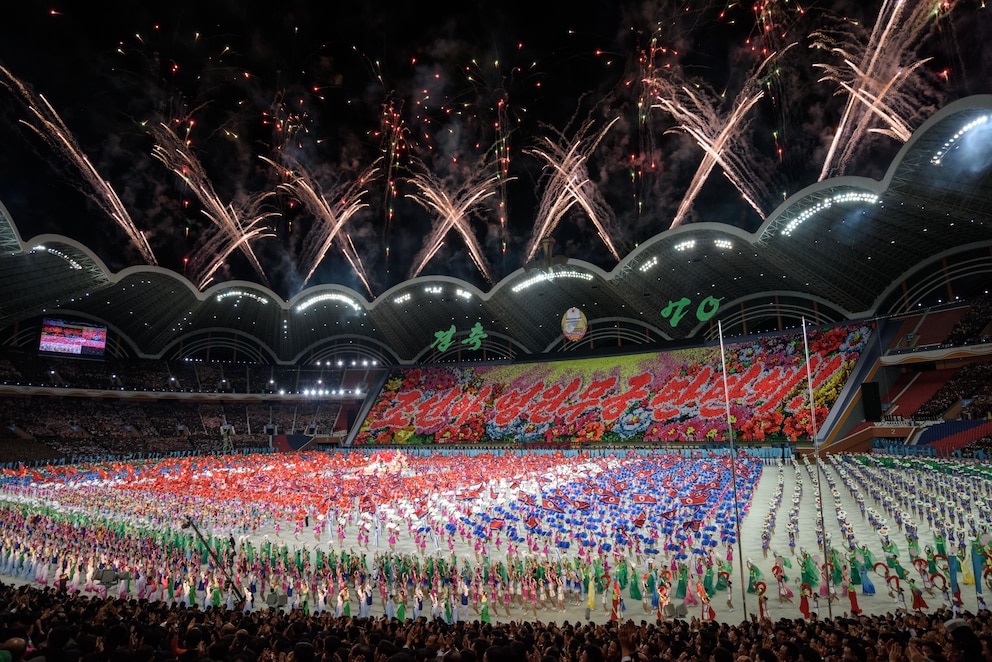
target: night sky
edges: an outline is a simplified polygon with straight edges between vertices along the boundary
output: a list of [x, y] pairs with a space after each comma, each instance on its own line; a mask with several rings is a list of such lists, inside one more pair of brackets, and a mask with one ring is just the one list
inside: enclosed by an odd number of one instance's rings
[[[559, 204], [571, 205], [548, 229], [559, 253], [610, 269], [636, 245], [679, 222], [718, 221], [753, 230], [790, 194], [826, 176], [850, 174], [880, 177], [902, 143], [897, 134], [915, 129], [947, 101], [992, 91], [992, 21], [982, 2], [907, 3], [898, 17], [882, 2], [771, 2], [757, 6], [698, 2], [575, 2], [445, 3], [250, 1], [42, 3], [29, 0], [6, 5], [0, 31], [0, 194], [25, 240], [44, 232], [62, 233], [89, 246], [114, 270], [153, 260], [204, 287], [237, 277], [266, 284], [286, 298], [319, 283], [342, 283], [370, 299], [416, 273], [456, 275], [484, 289], [525, 264], [558, 188], [566, 191]], [[833, 137], [846, 112], [865, 116], [841, 84], [869, 90], [898, 74], [877, 117], [853, 123], [831, 151]], [[149, 248], [144, 252], [107, 203], [112, 190]], [[563, 165], [596, 218], [567, 194], [566, 179], [552, 177], [554, 164]], [[307, 186], [328, 201], [324, 218], [301, 198]], [[701, 141], [715, 147], [722, 159], [706, 172]], [[453, 201], [455, 223], [445, 221], [431, 200]], [[843, 55], [873, 68], [860, 80], [844, 62]], [[78, 159], [84, 154], [99, 175], [87, 176]], [[734, 108], [745, 103], [748, 110], [731, 123]]]

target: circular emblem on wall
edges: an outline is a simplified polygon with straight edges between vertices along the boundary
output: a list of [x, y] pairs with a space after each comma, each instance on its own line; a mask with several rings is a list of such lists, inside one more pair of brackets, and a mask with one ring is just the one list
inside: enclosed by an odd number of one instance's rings
[[561, 322], [563, 334], [565, 338], [571, 341], [576, 341], [581, 339], [585, 334], [587, 330], [587, 321], [586, 317], [582, 311], [576, 307], [572, 307], [567, 310], [563, 316]]

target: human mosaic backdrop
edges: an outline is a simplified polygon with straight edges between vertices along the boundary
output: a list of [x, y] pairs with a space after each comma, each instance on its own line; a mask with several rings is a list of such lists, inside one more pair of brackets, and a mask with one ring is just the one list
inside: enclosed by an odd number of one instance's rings
[[[592, 441], [596, 442], [727, 441], [729, 432], [719, 345], [609, 358], [540, 363], [460, 367], [441, 365], [395, 368], [356, 437], [355, 444], [388, 444]], [[810, 435], [811, 417], [802, 332], [796, 331], [726, 345], [731, 424], [738, 438], [750, 440], [793, 440]], [[839, 394], [872, 333], [871, 324], [850, 324], [808, 331], [815, 414], [821, 423]]]

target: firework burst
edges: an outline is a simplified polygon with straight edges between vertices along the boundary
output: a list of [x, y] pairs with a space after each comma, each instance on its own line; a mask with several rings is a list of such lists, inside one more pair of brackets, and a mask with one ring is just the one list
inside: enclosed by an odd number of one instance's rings
[[511, 102], [511, 92], [522, 91], [529, 86], [540, 87], [536, 61], [524, 62], [520, 59], [524, 51], [523, 43], [517, 42], [509, 61], [497, 58], [484, 64], [475, 58], [465, 68], [467, 81], [474, 86], [479, 105], [487, 108], [492, 120], [493, 148], [497, 164], [497, 214], [500, 225], [501, 255], [505, 259], [509, 236], [507, 184], [513, 179], [510, 175], [511, 161], [510, 136], [527, 109]]
[[384, 214], [385, 212], [384, 225], [385, 253], [387, 268], [390, 255], [390, 232], [395, 213], [395, 203], [398, 193], [396, 178], [404, 155], [408, 151], [407, 138], [409, 132], [402, 118], [402, 103], [391, 98], [382, 104], [380, 118], [380, 128], [374, 135], [379, 138], [381, 155], [384, 169], [385, 195]]
[[230, 254], [237, 250], [245, 256], [263, 282], [268, 286], [268, 278], [252, 247], [252, 242], [263, 237], [271, 237], [275, 235], [266, 223], [267, 219], [277, 216], [278, 212], [266, 210], [263, 203], [274, 194], [270, 191], [252, 195], [240, 203], [224, 204], [217, 194], [201, 163], [190, 150], [188, 140], [181, 138], [166, 124], [151, 125], [149, 130], [156, 142], [152, 151], [152, 155], [183, 180], [199, 201], [203, 208], [203, 214], [215, 225], [215, 234], [202, 241], [189, 261], [188, 272], [199, 289], [204, 289], [212, 280], [214, 275]]
[[104, 180], [83, 151], [59, 115], [44, 97], [38, 96], [39, 103], [35, 103], [35, 96], [27, 89], [26, 85], [0, 65], [0, 83], [16, 96], [32, 116], [30, 120], [21, 120], [22, 124], [34, 132], [50, 147], [60, 154], [75, 167], [87, 185], [82, 191], [122, 228], [148, 264], [156, 265], [157, 261], [144, 234], [134, 223], [115, 190], [108, 181]]
[[304, 277], [302, 285], [306, 286], [332, 246], [337, 245], [369, 293], [374, 296], [366, 271], [349, 235], [343, 231], [345, 224], [368, 205], [365, 199], [369, 192], [369, 186], [378, 174], [377, 163], [369, 167], [353, 182], [339, 184], [326, 191], [318, 182], [301, 164], [294, 162], [288, 168], [262, 156], [263, 161], [270, 164], [288, 179], [277, 188], [298, 200], [317, 222], [304, 239], [299, 261]]
[[484, 162], [458, 186], [450, 187], [440, 180], [437, 175], [422, 165], [409, 179], [417, 190], [407, 196], [426, 209], [439, 214], [423, 247], [416, 256], [410, 274], [411, 278], [418, 276], [444, 243], [444, 238], [452, 228], [461, 235], [476, 267], [488, 282], [494, 282], [492, 273], [470, 223], [471, 216], [485, 199], [496, 195], [499, 178], [491, 164]]
[[719, 165], [725, 176], [741, 194], [743, 198], [763, 219], [765, 215], [760, 203], [762, 196], [760, 184], [763, 180], [752, 169], [752, 164], [757, 161], [752, 152], [751, 142], [745, 139], [748, 112], [763, 98], [762, 80], [771, 62], [781, 54], [776, 52], [762, 61], [753, 75], [749, 77], [727, 112], [723, 110], [725, 104], [722, 96], [699, 81], [693, 82], [683, 80], [674, 70], [666, 70], [666, 74], [649, 81], [655, 92], [654, 108], [665, 110], [676, 121], [677, 126], [670, 130], [687, 134], [703, 149], [704, 155], [671, 223], [671, 229], [681, 225], [715, 166]]
[[846, 29], [816, 31], [811, 36], [813, 48], [823, 50], [837, 59], [840, 63], [816, 63], [812, 65], [822, 71], [821, 81], [834, 82], [838, 87], [838, 94], [847, 95], [847, 102], [824, 160], [819, 179], [842, 173], [864, 141], [865, 134], [869, 132], [883, 135], [904, 143], [929, 109], [920, 100], [936, 96], [920, 73], [920, 68], [932, 58], [918, 56], [921, 46], [943, 15], [951, 10], [953, 3], [949, 0], [939, 4], [898, 0], [884, 0], [873, 28], [865, 39], [863, 27], [851, 21], [844, 22]]
[[557, 140], [545, 136], [538, 146], [524, 151], [544, 162], [545, 184], [538, 210], [538, 222], [527, 246], [526, 261], [533, 260], [544, 238], [552, 233], [569, 210], [575, 205], [581, 207], [595, 227], [599, 236], [615, 259], [619, 260], [619, 252], [608, 229], [613, 219], [613, 213], [588, 175], [588, 158], [618, 119], [614, 119], [593, 135], [593, 122], [587, 122], [581, 126], [573, 140], [569, 141], [560, 133]]

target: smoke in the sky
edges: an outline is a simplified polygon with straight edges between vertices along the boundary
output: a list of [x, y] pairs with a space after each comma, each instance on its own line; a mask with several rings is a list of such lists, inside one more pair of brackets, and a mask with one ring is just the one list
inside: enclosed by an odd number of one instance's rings
[[[200, 284], [230, 277], [267, 281], [284, 297], [317, 282], [341, 282], [372, 298], [413, 273], [445, 273], [487, 287], [532, 260], [543, 233], [558, 239], [557, 253], [587, 259], [609, 270], [628, 250], [674, 224], [718, 220], [752, 230], [790, 194], [826, 175], [857, 174], [879, 177], [910, 133], [947, 100], [988, 91], [992, 20], [965, 1], [942, 3], [937, 13], [889, 0], [803, 4], [773, 1], [750, 5], [670, 0], [603, 3], [577, 13], [571, 3], [555, 2], [538, 13], [511, 4], [471, 4], [439, 17], [416, 5], [362, 3], [344, 12], [300, 0], [268, 6], [238, 3], [120, 2], [99, 17], [75, 8], [55, 15], [18, 2], [0, 28], [0, 63], [31, 92], [19, 101], [9, 88], [1, 101], [5, 167], [0, 193], [25, 236], [54, 229], [92, 245], [112, 266], [157, 260]], [[123, 221], [108, 220], [96, 179], [85, 185], [50, 154], [24, 126], [41, 92], [120, 202], [139, 233], [120, 251]], [[285, 185], [289, 180], [259, 157], [301, 170], [329, 203], [323, 217]], [[163, 122], [200, 167], [196, 186], [172, 154], [153, 156]], [[331, 191], [347, 190], [363, 177], [361, 204], [326, 242], [327, 219], [341, 217]], [[449, 212], [481, 185], [485, 190], [460, 217]], [[80, 211], [76, 187], [97, 204]]]

